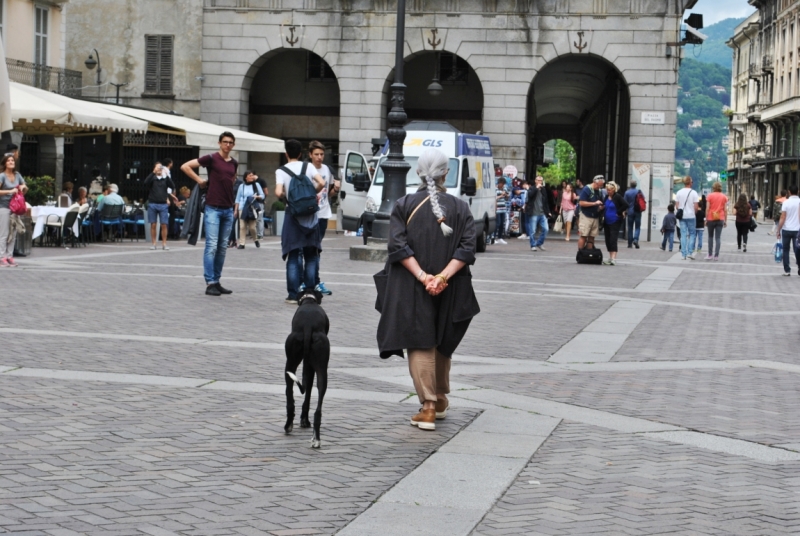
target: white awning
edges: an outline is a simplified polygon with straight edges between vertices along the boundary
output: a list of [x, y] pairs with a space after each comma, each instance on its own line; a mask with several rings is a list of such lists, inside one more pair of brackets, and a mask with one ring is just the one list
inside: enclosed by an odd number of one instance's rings
[[0, 38], [0, 132], [4, 132], [12, 129], [13, 127], [11, 115], [10, 98], [9, 78], [4, 50], [2, 41]]
[[198, 146], [202, 148], [217, 148], [220, 134], [225, 131], [231, 132], [236, 138], [235, 150], [240, 151], [272, 153], [283, 153], [285, 148], [282, 140], [256, 134], [210, 123], [196, 120], [183, 116], [119, 106], [103, 103], [99, 103], [102, 107], [113, 112], [146, 121], [152, 126], [159, 127], [166, 130], [174, 130], [178, 134], [185, 134], [187, 145]]
[[109, 110], [95, 103], [72, 98], [11, 81], [11, 105], [14, 130], [32, 134], [41, 134], [62, 135], [91, 130], [133, 132], [147, 132], [147, 122]]

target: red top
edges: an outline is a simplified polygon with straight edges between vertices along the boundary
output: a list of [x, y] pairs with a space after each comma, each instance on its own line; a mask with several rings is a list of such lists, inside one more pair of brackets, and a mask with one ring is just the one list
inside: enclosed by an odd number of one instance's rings
[[208, 186], [206, 198], [206, 205], [218, 208], [232, 208], [234, 205], [235, 198], [233, 189], [238, 169], [238, 162], [232, 158], [226, 162], [221, 155], [217, 152], [199, 158], [198, 161], [202, 167], [206, 168], [208, 172]]
[[706, 217], [707, 221], [718, 221], [726, 219], [726, 205], [728, 201], [727, 196], [719, 192], [713, 192], [707, 196], [707, 204]]

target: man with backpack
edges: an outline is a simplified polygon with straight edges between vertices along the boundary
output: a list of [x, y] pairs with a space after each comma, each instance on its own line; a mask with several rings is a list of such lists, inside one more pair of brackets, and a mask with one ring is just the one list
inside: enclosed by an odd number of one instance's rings
[[627, 232], [628, 248], [634, 247], [639, 250], [639, 242], [642, 214], [646, 209], [646, 201], [642, 192], [637, 187], [637, 181], [631, 179], [630, 185], [624, 196], [625, 201], [628, 203], [629, 207], [627, 211]]
[[276, 196], [286, 200], [286, 209], [281, 237], [282, 257], [286, 262], [288, 296], [284, 302], [297, 305], [298, 290], [302, 282], [307, 289], [314, 288], [317, 266], [321, 249], [321, 236], [319, 225], [317, 194], [326, 186], [325, 180], [312, 164], [300, 161], [302, 146], [298, 140], [290, 139], [285, 142], [286, 165], [276, 170]]

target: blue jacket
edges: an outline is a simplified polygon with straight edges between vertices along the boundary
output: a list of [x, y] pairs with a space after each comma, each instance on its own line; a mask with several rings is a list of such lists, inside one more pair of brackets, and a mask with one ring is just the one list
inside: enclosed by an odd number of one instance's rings
[[625, 192], [624, 197], [625, 200], [628, 205], [627, 213], [629, 216], [633, 216], [635, 212], [635, 205], [636, 197], [639, 191], [638, 188], [631, 187]]

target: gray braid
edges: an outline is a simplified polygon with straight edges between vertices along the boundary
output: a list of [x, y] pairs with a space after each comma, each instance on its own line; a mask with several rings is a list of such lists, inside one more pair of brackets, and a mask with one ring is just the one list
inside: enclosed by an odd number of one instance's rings
[[439, 202], [436, 183], [436, 179], [444, 177], [447, 172], [448, 158], [442, 153], [434, 149], [429, 149], [424, 152], [419, 159], [418, 164], [418, 173], [421, 179], [425, 181], [430, 198], [430, 202], [432, 210], [439, 223], [445, 237], [452, 235], [453, 229], [445, 223], [446, 216]]

